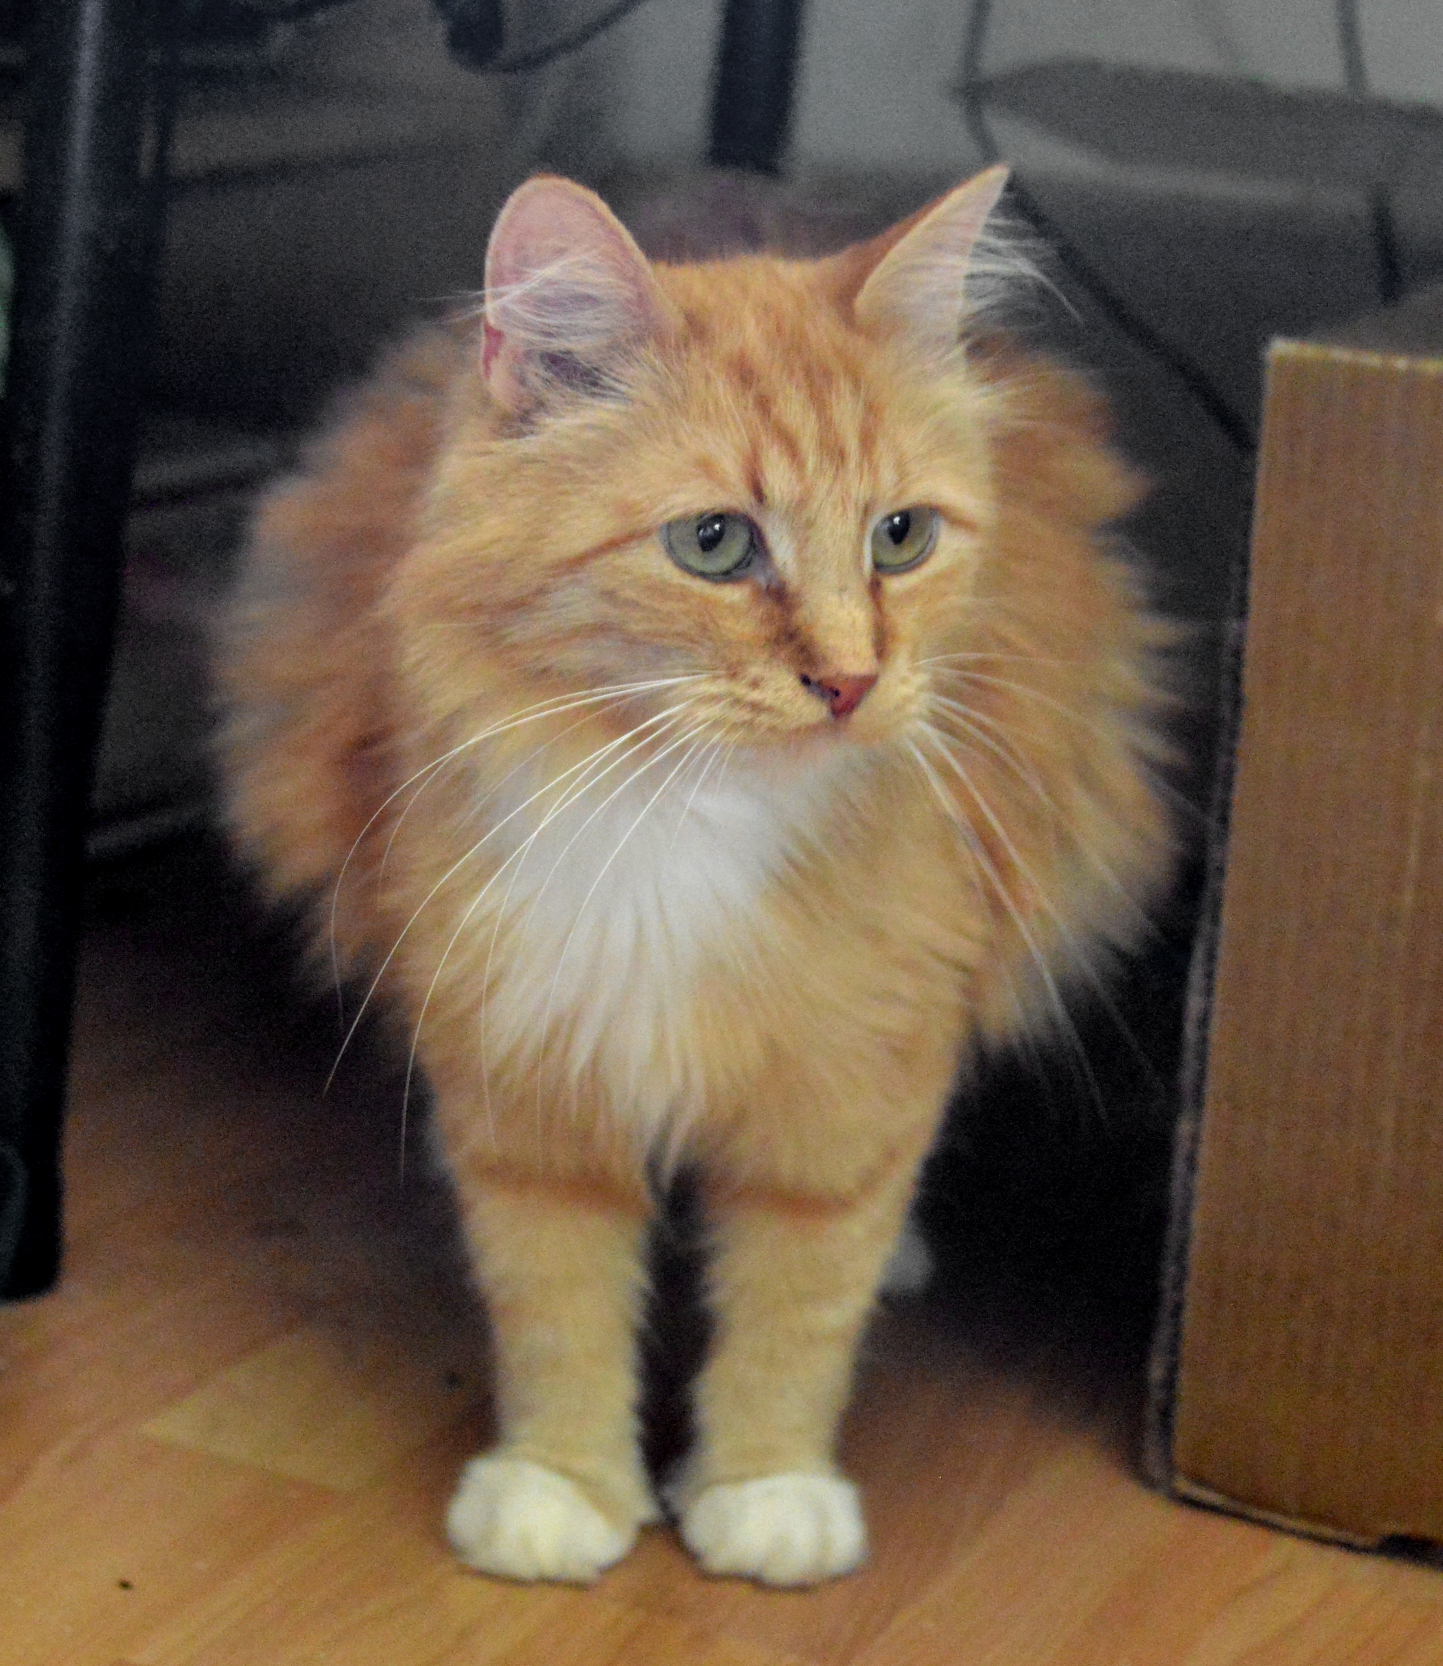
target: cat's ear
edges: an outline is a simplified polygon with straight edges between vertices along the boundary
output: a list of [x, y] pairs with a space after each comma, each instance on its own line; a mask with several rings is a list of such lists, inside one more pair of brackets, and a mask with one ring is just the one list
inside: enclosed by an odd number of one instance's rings
[[965, 318], [979, 303], [978, 286], [998, 276], [998, 264], [988, 250], [983, 230], [1007, 183], [1010, 170], [1003, 164], [984, 171], [852, 255], [870, 265], [853, 300], [854, 317], [867, 332], [900, 333], [930, 357], [938, 357], [956, 348]]
[[578, 184], [556, 177], [539, 175], [519, 187], [504, 204], [492, 231], [486, 258], [482, 370], [493, 398], [516, 415], [543, 405], [560, 393], [614, 392], [628, 356], [660, 328], [664, 308], [648, 262], [628, 232], [596, 195]]

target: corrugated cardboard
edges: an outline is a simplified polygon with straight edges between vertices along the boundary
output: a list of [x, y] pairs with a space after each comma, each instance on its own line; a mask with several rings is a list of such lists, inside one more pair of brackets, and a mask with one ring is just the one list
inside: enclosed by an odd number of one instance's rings
[[1186, 1112], [1179, 1144], [1170, 1284], [1154, 1362], [1150, 1460], [1156, 1479], [1176, 1493], [1325, 1536], [1368, 1545], [1396, 1536], [1443, 1540], [1443, 291], [1434, 291], [1393, 315], [1326, 340], [1279, 340], [1269, 358], [1234, 768], [1224, 794], [1212, 906], [1194, 972]]

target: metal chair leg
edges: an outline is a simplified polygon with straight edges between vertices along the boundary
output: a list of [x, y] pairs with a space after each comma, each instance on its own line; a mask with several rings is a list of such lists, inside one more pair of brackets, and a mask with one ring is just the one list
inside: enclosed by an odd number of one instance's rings
[[13, 1296], [37, 1293], [52, 1283], [59, 1265], [60, 1144], [81, 896], [85, 823], [119, 588], [121, 538], [132, 469], [147, 291], [156, 252], [145, 188], [152, 80], [148, 50], [151, 0], [47, 0], [35, 8], [28, 58], [25, 176], [17, 244], [12, 350], [0, 456], [0, 1145], [8, 1149], [6, 1174], [24, 1173], [9, 1268], [0, 1267], [0, 1292]]
[[714, 85], [709, 159], [712, 164], [774, 174], [779, 172], [791, 117], [793, 88], [800, 43], [802, 0], [727, 0]]

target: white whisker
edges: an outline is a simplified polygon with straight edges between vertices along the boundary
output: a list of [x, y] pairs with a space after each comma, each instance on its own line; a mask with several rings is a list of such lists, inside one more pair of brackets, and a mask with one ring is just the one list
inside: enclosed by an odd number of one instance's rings
[[[1093, 995], [1134, 1057], [1152, 1074], [1152, 1065], [1109, 993], [1106, 979], [1089, 958], [1076, 934], [1051, 902], [1033, 874], [1022, 861], [1015, 845], [1009, 841], [1009, 852], [1066, 944], [1072, 961], [1084, 975]], [[1134, 913], [1138, 921], [1150, 932], [1156, 929], [1146, 911], [1108, 864], [1090, 847], [1078, 846], [1080, 853], [1117, 892]], [[990, 812], [970, 780], [963, 775], [983, 811], [990, 816]], [[1006, 837], [998, 826], [999, 837]]]
[[[371, 1001], [403, 941], [421, 914], [442, 888], [486, 843], [533, 803], [570, 775], [583, 768], [595, 758], [596, 752], [543, 785], [492, 826], [442, 874], [417, 906], [375, 972], [355, 1018], [347, 1032], [327, 1080], [328, 1086]], [[606, 744], [598, 753], [603, 753], [623, 744], [640, 730], [660, 721], [685, 708], [671, 707], [647, 720], [626, 734]]]
[[1023, 663], [1034, 666], [1080, 666], [1087, 662], [1039, 655], [1035, 653], [1007, 653], [994, 650], [969, 650], [921, 657], [915, 663], [919, 666], [937, 665], [950, 666], [958, 662], [1006, 662]]
[[[915, 742], [909, 739], [904, 743], [922, 771], [949, 820], [960, 834], [975, 874], [986, 879], [995, 890], [1000, 887], [1000, 881], [978, 840], [975, 831], [960, 814], [954, 800], [948, 795], [935, 770]], [[1019, 1019], [1025, 1022], [1026, 1011], [1006, 960], [998, 961], [998, 968], [1005, 980]], [[1031, 1040], [1024, 1028], [1020, 1033], [1018, 1040], [1032, 1050]], [[1003, 906], [1009, 906], [1009, 899], [1002, 896]]]
[[955, 669], [942, 673], [1013, 693], [1026, 696], [1111, 745], [1118, 741], [1118, 730], [1114, 727], [1106, 727], [1088, 714], [1028, 684], [967, 669]]
[[[693, 747], [668, 774], [623, 833], [595, 876], [579, 906], [558, 958], [540, 1028], [543, 1041], [549, 1030], [551, 1014], [563, 964], [570, 950], [581, 918], [605, 875], [628, 840], [656, 802], [694, 754], [695, 747], [707, 744], [704, 736], [698, 738], [696, 730], [683, 735], [648, 761], [629, 778], [627, 785], [679, 747], [692, 743]], [[542, 1088], [538, 1077], [538, 1116], [540, 1112]], [[565, 848], [570, 849], [575, 837]]]
[[578, 695], [573, 693], [541, 700], [484, 729], [420, 768], [386, 796], [358, 833], [340, 867], [332, 893], [329, 933], [333, 977], [339, 993], [341, 983], [336, 934], [337, 914], [340, 895], [348, 869], [367, 834], [394, 801], [416, 781], [422, 783], [393, 828], [383, 854], [382, 871], [400, 824], [435, 774], [461, 754], [495, 736], [527, 723], [583, 706], [591, 706], [608, 700], [615, 704], [632, 695], [699, 679], [704, 673], [692, 673], [666, 678], [596, 686]]
[[[930, 704], [943, 710], [951, 720], [961, 725], [972, 739], [1009, 767], [1037, 796], [1044, 805], [1061, 819], [1061, 812], [1034, 770], [1026, 765], [1020, 753], [1008, 742], [1005, 726], [984, 714], [934, 693], [928, 696]], [[984, 731], [984, 725], [995, 730], [1003, 739], [995, 740]]]
[[[1047, 993], [1062, 1032], [1068, 1038], [1078, 1064], [1100, 1114], [1106, 1116], [1101, 1091], [1056, 978], [1036, 938], [973, 830], [972, 835], [970, 842], [998, 896], [1023, 941]], [[1068, 940], [1071, 936], [1039, 887], [1008, 832], [969, 775], [938, 734], [925, 724], [921, 732], [932, 741], [941, 758], [953, 771], [1002, 844], [1014, 866], [1027, 881], [1036, 898]]]
[[[666, 732], [664, 728], [659, 728], [651, 735], [631, 746], [602, 771], [588, 780], [584, 775], [578, 777], [555, 804], [548, 807], [539, 824], [528, 837], [518, 853], [523, 857], [514, 870], [495, 916], [481, 986], [481, 1001], [479, 1019], [482, 1037], [483, 1071], [488, 1053], [486, 1039], [486, 1004], [490, 983], [490, 975], [500, 930], [524, 862], [524, 857], [556, 818], [579, 800], [614, 769], [618, 767], [649, 741], [653, 741], [660, 735]], [[616, 794], [612, 793], [588, 818], [579, 831], [578, 835]], [[489, 1075], [482, 1081], [489, 1113]], [[545, 888], [560, 861], [560, 856], [540, 888]], [[620, 791], [636, 777], [635, 773], [626, 779], [616, 791]], [[687, 708], [689, 702], [670, 710], [679, 714]], [[595, 754], [587, 761], [590, 765], [598, 762], [601, 754]], [[620, 738], [623, 742], [632, 740], [636, 730]], [[531, 907], [528, 911], [528, 919], [537, 899], [533, 896]], [[566, 848], [570, 849], [570, 841]]]
[[722, 745], [718, 740], [705, 743], [703, 765], [692, 787], [681, 815], [678, 820], [668, 847], [669, 852], [673, 849], [701, 788], [713, 766], [722, 755]]
[[[560, 802], [548, 807], [539, 824], [506, 859], [490, 877], [464, 912], [451, 935], [432, 976], [415, 1022], [407, 1065], [403, 1103], [403, 1118], [408, 1101], [422, 1027], [438, 982], [453, 949], [475, 912], [506, 868], [515, 863], [511, 884], [532, 847], [545, 829], [556, 816], [637, 751], [681, 720], [691, 702], [683, 702], [655, 715], [591, 754], [577, 765], [550, 780], [497, 823], [438, 881], [421, 905], [423, 909], [440, 888], [465, 861], [469, 860], [492, 835], [569, 776], [580, 771], [584, 784], [573, 783], [563, 793]], [[584, 771], [595, 766], [607, 753], [626, 745], [624, 752], [589, 780], [584, 780]], [[657, 725], [661, 725], [650, 737], [643, 732]], [[420, 911], [419, 907], [405, 929], [409, 930]], [[486, 985], [483, 980], [482, 993], [483, 1012]], [[496, 940], [493, 928], [492, 949]], [[489, 1087], [485, 1093], [489, 1105]], [[495, 927], [499, 929], [500, 913]], [[488, 951], [488, 970], [491, 956]], [[508, 884], [507, 899], [511, 893]]]

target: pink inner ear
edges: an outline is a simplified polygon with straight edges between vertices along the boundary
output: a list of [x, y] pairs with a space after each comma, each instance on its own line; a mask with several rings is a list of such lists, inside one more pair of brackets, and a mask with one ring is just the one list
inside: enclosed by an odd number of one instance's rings
[[496, 357], [503, 345], [504, 339], [500, 331], [487, 320], [483, 325], [483, 341], [481, 357], [482, 374], [490, 378]]
[[512, 193], [497, 217], [488, 248], [486, 267], [486, 287], [502, 287], [523, 281], [555, 261], [605, 242], [613, 216], [593, 194], [568, 180], [545, 176], [529, 180]]
[[1006, 184], [1010, 169], [1000, 165], [986, 170], [948, 194], [918, 219], [881, 259], [860, 290], [855, 305], [857, 319], [866, 327], [898, 328], [930, 351], [943, 352], [955, 344], [965, 308], [964, 287], [974, 263], [977, 242]]
[[649, 265], [634, 241], [601, 200], [584, 188], [564, 179], [541, 177], [521, 185], [503, 207], [492, 233], [486, 260], [486, 334], [481, 363], [488, 375], [502, 349], [601, 354], [656, 327], [662, 311]]

